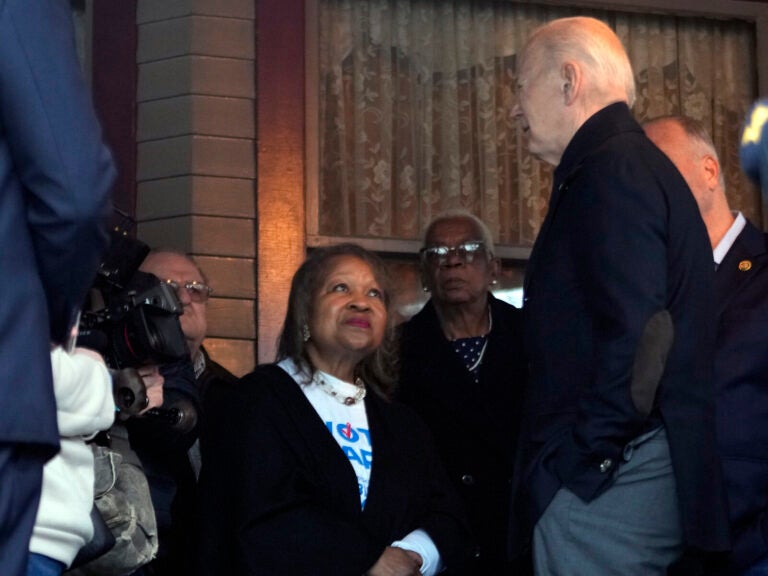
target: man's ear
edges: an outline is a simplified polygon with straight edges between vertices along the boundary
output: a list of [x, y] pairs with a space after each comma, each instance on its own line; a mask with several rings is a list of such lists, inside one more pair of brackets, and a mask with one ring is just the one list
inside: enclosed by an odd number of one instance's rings
[[561, 71], [562, 89], [565, 105], [571, 105], [575, 100], [580, 91], [582, 79], [582, 74], [580, 66], [576, 62], [570, 61], [565, 61], [562, 66]]
[[713, 190], [720, 185], [720, 172], [721, 171], [719, 163], [715, 157], [710, 154], [705, 154], [702, 159], [703, 172], [709, 189]]

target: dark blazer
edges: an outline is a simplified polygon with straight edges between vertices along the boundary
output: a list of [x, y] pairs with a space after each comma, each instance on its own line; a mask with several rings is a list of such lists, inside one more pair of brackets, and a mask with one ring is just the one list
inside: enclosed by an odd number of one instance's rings
[[[522, 530], [514, 533], [517, 546], [529, 536], [533, 525], [562, 485], [587, 502], [609, 488], [626, 442], [663, 422], [667, 430], [687, 544], [706, 550], [723, 550], [729, 543], [723, 488], [715, 451], [714, 394], [711, 373], [714, 331], [711, 252], [706, 231], [689, 188], [671, 162], [647, 139], [624, 103], [610, 105], [589, 118], [572, 138], [556, 170], [548, 212], [528, 263], [525, 288], [525, 341], [531, 372], [525, 407], [521, 449], [522, 474], [517, 491]], [[651, 315], [668, 309], [674, 325], [674, 340], [650, 415], [634, 402], [630, 383], [639, 340]]]
[[716, 414], [718, 441], [730, 510], [730, 520], [734, 539], [731, 560], [733, 573], [738, 574], [768, 553], [768, 236], [748, 222], [724, 258], [715, 275], [717, 309], [719, 318], [714, 370], [717, 395]]
[[132, 446], [141, 460], [148, 480], [157, 522], [159, 548], [155, 559], [135, 574], [193, 574], [196, 561], [194, 549], [197, 532], [195, 507], [198, 499], [198, 486], [193, 461], [195, 450], [192, 446], [204, 433], [205, 419], [200, 404], [209, 388], [232, 387], [238, 379], [222, 366], [211, 359], [203, 346], [200, 350], [205, 362], [205, 369], [196, 377], [190, 362], [181, 362], [161, 367], [161, 373], [164, 377], [164, 403], [173, 406], [185, 401], [183, 405], [193, 407], [197, 414], [196, 425], [191, 429], [185, 426], [180, 430], [176, 427], [169, 427], [166, 421], [148, 421], [144, 418], [132, 419], [127, 422]]
[[58, 439], [50, 363], [50, 342], [64, 342], [93, 279], [107, 241], [104, 218], [114, 174], [110, 155], [102, 142], [99, 128], [77, 58], [69, 3], [58, 0], [0, 0], [0, 269], [4, 278], [0, 286], [0, 363], [2, 370], [0, 397], [0, 443], [34, 443], [56, 448]]
[[370, 391], [365, 401], [374, 456], [365, 510], [361, 510], [358, 482], [351, 465], [295, 381], [277, 365], [263, 365], [231, 387], [210, 387], [204, 405], [208, 426], [202, 447], [200, 574], [358, 576], [371, 567], [388, 545], [417, 528], [427, 530], [448, 566], [459, 559], [465, 546], [466, 529], [457, 497], [445, 475], [423, 424], [406, 406], [385, 402]]
[[522, 340], [522, 312], [489, 294], [489, 301], [492, 317], [492, 327], [481, 366], [477, 385], [443, 333], [431, 299], [419, 313], [402, 326], [401, 341], [401, 369], [399, 393], [402, 400], [413, 407], [430, 428], [439, 453], [452, 481], [457, 488], [465, 503], [476, 542], [473, 564], [466, 567], [462, 573], [479, 574], [481, 569], [496, 570], [505, 567], [510, 484], [523, 386], [526, 370]]

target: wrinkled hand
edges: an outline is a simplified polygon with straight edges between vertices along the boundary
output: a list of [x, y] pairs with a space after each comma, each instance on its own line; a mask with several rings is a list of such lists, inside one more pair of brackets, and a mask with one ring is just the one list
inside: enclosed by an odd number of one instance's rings
[[422, 559], [420, 555], [414, 552], [395, 547], [387, 547], [376, 562], [367, 573], [368, 576], [420, 576], [420, 567], [422, 563]]
[[138, 373], [142, 379], [146, 388], [146, 393], [148, 401], [147, 406], [138, 414], [142, 414], [152, 408], [159, 407], [163, 405], [163, 390], [164, 378], [159, 372], [159, 368], [156, 364], [139, 368]]

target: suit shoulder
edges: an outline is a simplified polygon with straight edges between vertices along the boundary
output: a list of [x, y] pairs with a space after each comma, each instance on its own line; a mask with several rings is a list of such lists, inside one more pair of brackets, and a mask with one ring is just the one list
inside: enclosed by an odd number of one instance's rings
[[515, 320], [522, 318], [522, 310], [511, 304], [492, 295], [489, 295], [489, 301], [492, 311], [495, 316], [507, 318]]
[[439, 329], [437, 317], [431, 302], [427, 302], [423, 308], [415, 315], [398, 327], [398, 335], [401, 345], [407, 350], [413, 347], [418, 348], [422, 346], [425, 340], [429, 339], [429, 335]]
[[247, 374], [237, 381], [237, 384], [241, 386], [246, 385], [260, 385], [273, 386], [283, 384], [288, 381], [294, 382], [292, 377], [284, 370], [274, 363], [258, 365], [253, 371]]
[[489, 293], [488, 299], [494, 324], [498, 326], [502, 323], [510, 329], [522, 329], [523, 314], [521, 309]]
[[230, 384], [234, 384], [238, 381], [238, 377], [237, 377], [227, 369], [215, 361], [209, 360], [206, 364], [206, 368], [209, 369], [211, 376], [217, 380], [223, 382]]
[[649, 165], [656, 170], [660, 170], [665, 178], [669, 174], [676, 174], [682, 179], [671, 160], [642, 133], [632, 132], [622, 132], [608, 139], [589, 156], [586, 163], [593, 169], [604, 171], [606, 166], [611, 166], [611, 172], [619, 174], [632, 171], [636, 167], [646, 170]]

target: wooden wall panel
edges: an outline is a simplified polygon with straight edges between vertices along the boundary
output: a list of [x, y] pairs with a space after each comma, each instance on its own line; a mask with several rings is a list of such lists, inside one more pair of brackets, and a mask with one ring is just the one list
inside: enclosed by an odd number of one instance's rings
[[254, 16], [254, 10], [255, 0], [142, 0], [138, 5], [137, 22], [143, 23], [181, 17], [196, 14], [237, 18], [252, 20]]
[[254, 184], [253, 179], [185, 175], [143, 182], [138, 185], [138, 194], [137, 215], [140, 220], [166, 218], [189, 214], [196, 215], [228, 216], [243, 218], [252, 218], [255, 210]]
[[207, 319], [208, 323], [208, 336], [213, 337], [221, 336], [244, 339], [252, 338], [255, 328], [254, 304], [252, 300], [244, 300], [229, 298], [214, 298], [209, 299]]
[[205, 348], [214, 359], [237, 376], [242, 376], [253, 370], [256, 362], [254, 348], [252, 340], [238, 340], [229, 338], [225, 339], [213, 338], [207, 338], [204, 344]]
[[169, 246], [192, 254], [202, 267], [215, 291], [208, 305], [209, 335], [205, 345], [215, 359], [239, 374], [252, 367], [255, 354], [255, 176], [255, 39], [255, 0], [139, 0], [136, 17], [138, 24], [138, 60], [137, 207], [139, 237], [152, 246]]
[[250, 259], [213, 256], [201, 256], [196, 256], [196, 261], [207, 277], [216, 297], [223, 297], [247, 299], [254, 300], [256, 295], [255, 290], [255, 280], [253, 272], [253, 263]]
[[253, 220], [247, 219], [222, 218], [202, 216], [184, 216], [166, 219], [147, 221], [139, 223], [139, 237], [153, 247], [162, 246], [172, 247], [196, 255], [232, 256], [246, 258], [253, 258], [255, 254]]

